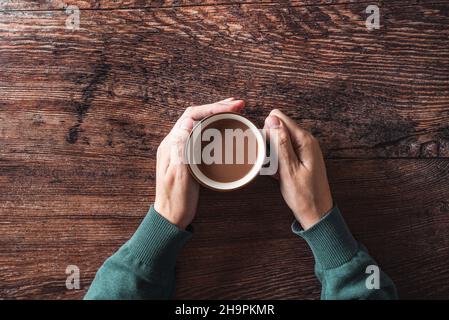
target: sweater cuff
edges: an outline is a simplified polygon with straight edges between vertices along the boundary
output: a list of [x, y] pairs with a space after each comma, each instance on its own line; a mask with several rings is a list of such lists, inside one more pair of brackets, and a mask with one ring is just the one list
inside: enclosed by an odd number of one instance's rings
[[151, 206], [150, 210], [132, 237], [127, 244], [130, 253], [147, 266], [151, 268], [154, 273], [166, 272], [169, 269], [174, 269], [177, 257], [187, 242], [192, 237], [192, 232], [180, 229], [162, 216]]
[[351, 260], [358, 250], [358, 244], [352, 235], [343, 218], [337, 206], [334, 206], [319, 222], [305, 231], [296, 220], [292, 225], [292, 231], [306, 240], [312, 251], [318, 266], [323, 269], [330, 269], [338, 267]]

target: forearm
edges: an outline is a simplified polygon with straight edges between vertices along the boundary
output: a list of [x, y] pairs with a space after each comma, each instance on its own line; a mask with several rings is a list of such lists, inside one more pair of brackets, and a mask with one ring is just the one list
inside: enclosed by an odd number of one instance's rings
[[378, 266], [368, 253], [365, 248], [354, 239], [342, 217], [337, 207], [334, 207], [322, 220], [308, 230], [304, 231], [296, 221], [292, 226], [292, 230], [305, 239], [311, 248], [315, 258], [316, 263], [315, 268], [316, 274], [322, 285], [321, 299], [393, 299], [397, 298], [396, 288], [393, 282], [386, 274], [381, 271], [379, 273], [379, 287], [375, 280], [376, 274], [371, 275], [370, 268], [374, 268], [376, 273]]
[[97, 273], [84, 299], [165, 299], [170, 298], [174, 290], [175, 278], [175, 265], [177, 257], [187, 241], [191, 237], [191, 233], [180, 229], [166, 220], [151, 207], [147, 215], [131, 239], [127, 242], [113, 255], [107, 259]]

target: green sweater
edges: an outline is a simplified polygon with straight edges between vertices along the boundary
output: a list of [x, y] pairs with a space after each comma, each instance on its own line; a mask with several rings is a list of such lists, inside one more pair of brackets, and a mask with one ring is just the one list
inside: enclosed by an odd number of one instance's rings
[[[181, 250], [193, 234], [188, 230], [181, 230], [166, 220], [151, 207], [147, 215], [131, 239], [122, 246], [117, 252], [107, 259], [97, 273], [84, 299], [167, 299], [171, 297], [174, 291], [175, 283], [175, 268], [176, 260]], [[338, 208], [334, 207], [321, 221], [309, 229], [304, 231], [296, 221], [292, 225], [293, 232], [305, 239], [311, 248], [316, 261], [315, 270], [317, 276], [322, 285], [321, 299], [390, 299], [397, 298], [395, 285], [389, 277], [380, 270], [376, 288], [375, 272], [370, 274], [372, 266], [367, 270], [368, 265], [377, 265], [363, 246], [357, 243], [351, 234]]]

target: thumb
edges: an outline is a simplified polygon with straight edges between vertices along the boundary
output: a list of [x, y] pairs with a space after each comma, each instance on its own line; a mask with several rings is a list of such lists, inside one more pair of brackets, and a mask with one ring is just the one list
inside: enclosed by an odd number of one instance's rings
[[270, 140], [270, 146], [274, 148], [274, 152], [273, 157], [270, 153], [270, 157], [275, 161], [278, 161], [279, 170], [281, 177], [285, 174], [289, 174], [290, 168], [295, 165], [299, 161], [293, 149], [289, 132], [287, 128], [283, 122], [278, 117], [274, 116], [270, 116], [266, 118], [264, 128], [266, 131], [267, 136]]

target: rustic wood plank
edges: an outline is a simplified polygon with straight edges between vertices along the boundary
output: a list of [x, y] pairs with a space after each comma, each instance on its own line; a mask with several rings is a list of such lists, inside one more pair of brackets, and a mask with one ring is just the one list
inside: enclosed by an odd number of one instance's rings
[[[263, 0], [255, 2], [248, 0], [230, 0], [226, 1], [214, 0], [160, 0], [156, 1], [152, 0], [116, 0], [112, 1], [108, 0], [72, 0], [68, 1], [58, 0], [23, 0], [19, 1], [15, 0], [0, 0], [0, 10], [63, 10], [69, 5], [78, 7], [79, 9], [90, 10], [131, 9], [153, 8], [157, 9], [164, 8], [172, 8], [192, 6], [222, 6], [246, 4], [282, 5], [297, 6], [322, 5], [337, 5], [350, 3], [369, 4], [376, 4], [381, 6], [385, 3], [383, 1], [361, 0]], [[410, 3], [410, 0], [392, 0], [393, 4], [405, 4]], [[434, 0], [422, 0], [419, 2], [437, 2]]]
[[[113, 160], [98, 158], [83, 161], [86, 165], [80, 174], [78, 158], [69, 156], [65, 159], [24, 159], [16, 164], [22, 170], [17, 170], [2, 162], [0, 166], [0, 234], [0, 297], [5, 298], [81, 298], [101, 263], [131, 236], [154, 198], [154, 178], [146, 178], [154, 169], [154, 159]], [[449, 284], [446, 263], [449, 257], [449, 207], [447, 187], [449, 161], [445, 159], [340, 160], [328, 160], [328, 169], [334, 196], [356, 237], [366, 245], [372, 254], [397, 284], [402, 298], [447, 298]], [[198, 216], [195, 222], [195, 235], [181, 256], [178, 267], [177, 298], [318, 298], [319, 286], [313, 274], [313, 259], [304, 242], [290, 232], [292, 215], [281, 198], [276, 181], [261, 176], [256, 182], [240, 192], [225, 194], [202, 190]], [[82, 291], [69, 291], [65, 289], [65, 268], [69, 263], [80, 266]], [[54, 174], [65, 170], [56, 182], [52, 179]], [[127, 169], [134, 166], [134, 175], [127, 176]]]
[[[57, 11], [0, 13], [1, 69], [0, 87], [2, 92], [0, 118], [9, 120], [2, 126], [4, 154], [95, 153], [116, 144], [136, 156], [149, 156], [156, 146], [149, 144], [148, 134], [161, 138], [186, 106], [234, 95], [246, 99], [248, 103], [246, 114], [261, 125], [269, 110], [275, 107], [281, 108], [320, 138], [327, 158], [447, 157], [449, 153], [448, 109], [449, 101], [449, 54], [448, 5], [409, 5], [400, 10], [386, 6], [382, 30], [368, 33], [364, 25], [364, 5], [349, 4], [336, 7], [319, 6], [274, 8], [256, 5], [195, 8], [155, 11], [136, 10], [88, 11], [83, 14], [81, 29], [77, 31], [64, 30], [66, 14]], [[25, 132], [17, 132], [17, 127], [36, 128]]]
[[[449, 258], [447, 182], [449, 146], [449, 80], [448, 5], [445, 1], [389, 2], [382, 7], [382, 30], [368, 32], [364, 26], [364, 2], [317, 6], [308, 2], [255, 5], [191, 6], [192, 2], [178, 2], [182, 8], [158, 10], [104, 10], [106, 1], [96, 10], [90, 1], [75, 2], [88, 10], [82, 12], [81, 30], [66, 31], [64, 11], [47, 11], [49, 2], [21, 2], [15, 8], [2, 1], [0, 11], [0, 235], [0, 298], [81, 298], [102, 261], [130, 237], [154, 198], [155, 148], [186, 106], [236, 95], [248, 100], [246, 114], [260, 124], [274, 106], [282, 109], [319, 137], [325, 150], [334, 194], [355, 234], [394, 279], [403, 298], [447, 298], [449, 290], [445, 261]], [[313, 275], [313, 260], [305, 244], [289, 232], [291, 215], [277, 192], [276, 182], [263, 177], [241, 193], [224, 195], [203, 190], [195, 236], [179, 262], [177, 298], [318, 298], [319, 286]], [[83, 291], [66, 291], [64, 269], [70, 263], [81, 268]], [[138, 2], [116, 2], [111, 3], [131, 8]], [[366, 158], [362, 160], [346, 160], [337, 158]], [[208, 212], [213, 203], [216, 212]]]

